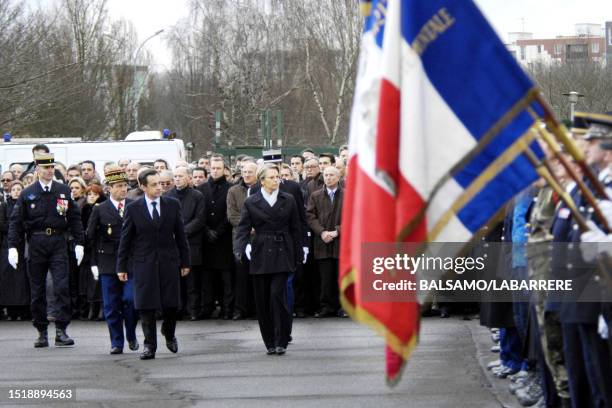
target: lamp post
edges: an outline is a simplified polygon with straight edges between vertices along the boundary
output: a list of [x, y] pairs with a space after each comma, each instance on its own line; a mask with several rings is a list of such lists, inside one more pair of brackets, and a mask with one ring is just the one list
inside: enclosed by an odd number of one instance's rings
[[[156, 32], [142, 41], [136, 50], [133, 57], [134, 71], [134, 80], [136, 79], [137, 67], [137, 58], [139, 53], [143, 47], [148, 41], [157, 36], [161, 34], [166, 30], [161, 29]], [[138, 105], [141, 94], [141, 90], [144, 86], [144, 82], [141, 87], [137, 87], [136, 92], [134, 106], [134, 112], [135, 112], [134, 116], [135, 122], [135, 131], [138, 131], [139, 126], [138, 123]]]
[[572, 122], [574, 121], [575, 107], [575, 106], [578, 101], [580, 97], [584, 97], [584, 95], [579, 93], [575, 91], [571, 91], [568, 93], [564, 93], [563, 95], [568, 97], [568, 99], [570, 103], [570, 118]]

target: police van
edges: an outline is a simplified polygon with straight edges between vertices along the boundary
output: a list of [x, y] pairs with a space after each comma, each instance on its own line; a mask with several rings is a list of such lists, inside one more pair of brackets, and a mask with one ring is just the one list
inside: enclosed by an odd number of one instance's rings
[[182, 139], [164, 139], [160, 131], [140, 131], [131, 133], [123, 141], [82, 141], [77, 138], [48, 138], [14, 139], [10, 142], [0, 143], [0, 171], [6, 171], [13, 164], [18, 163], [25, 167], [33, 160], [32, 149], [36, 144], [46, 144], [55, 157], [55, 161], [60, 162], [66, 166], [79, 163], [85, 160], [90, 160], [95, 163], [97, 172], [101, 175], [103, 167], [106, 162], [116, 162], [120, 159], [124, 158], [139, 162], [143, 164], [152, 165], [155, 160], [160, 159], [166, 160], [172, 169], [180, 161], [189, 161], [192, 145], [188, 144], [187, 149]]

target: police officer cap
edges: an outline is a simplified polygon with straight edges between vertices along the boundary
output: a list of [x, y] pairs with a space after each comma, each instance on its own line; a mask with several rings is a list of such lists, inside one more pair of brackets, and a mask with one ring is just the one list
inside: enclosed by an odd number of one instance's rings
[[587, 130], [589, 126], [584, 116], [589, 114], [582, 112], [575, 112], [574, 119], [570, 130], [572, 134], [583, 136], [587, 133]]
[[584, 138], [585, 140], [600, 139], [605, 139], [612, 138], [612, 112], [602, 114], [592, 113], [576, 112], [576, 116], [583, 119], [588, 126], [588, 130]]
[[34, 157], [35, 163], [36, 165], [41, 166], [55, 166], [54, 155], [53, 153], [44, 153], [42, 154], [38, 154]]

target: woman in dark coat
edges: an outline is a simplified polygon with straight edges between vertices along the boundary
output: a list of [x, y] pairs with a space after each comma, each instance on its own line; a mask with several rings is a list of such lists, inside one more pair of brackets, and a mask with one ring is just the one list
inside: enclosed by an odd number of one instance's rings
[[[7, 247], [6, 235], [8, 231], [8, 221], [18, 197], [23, 189], [23, 184], [19, 181], [13, 181], [11, 185], [10, 195], [5, 202], [0, 205], [0, 230], [2, 234], [2, 254], [0, 260], [0, 306], [6, 306], [9, 319], [14, 320], [20, 319], [24, 320], [29, 319], [30, 291], [27, 275], [24, 269], [26, 264], [25, 262], [18, 263], [17, 271], [7, 262], [8, 245]], [[21, 259], [25, 259], [25, 243], [21, 242], [18, 246], [17, 250]]]
[[[91, 271], [90, 257], [91, 249], [86, 242], [85, 249], [85, 254], [82, 262], [80, 265], [80, 272], [81, 280], [84, 284], [83, 288], [86, 288], [87, 300], [89, 304], [89, 311], [88, 320], [104, 320], [103, 313], [101, 288], [99, 280], [95, 280]], [[106, 200], [106, 196], [103, 193], [103, 189], [101, 185], [96, 183], [91, 183], [86, 191], [86, 200], [81, 210], [81, 217], [84, 230], [86, 230], [90, 216], [94, 206]]]
[[234, 248], [236, 258], [241, 260], [244, 255], [250, 260], [250, 273], [252, 277], [257, 315], [262, 336], [268, 354], [284, 354], [289, 340], [291, 318], [287, 304], [287, 279], [289, 274], [295, 271], [297, 265], [303, 258], [301, 246], [301, 223], [295, 199], [289, 194], [279, 191], [280, 177], [277, 166], [267, 165], [257, 175], [262, 186], [260, 190], [246, 199], [239, 224], [236, 228]]
[[[87, 320], [89, 311], [89, 304], [87, 300], [87, 276], [81, 276], [81, 270], [77, 264], [74, 252], [74, 247], [73, 238], [69, 237], [68, 254], [70, 273], [70, 282], [71, 304], [74, 319]], [[87, 186], [84, 180], [79, 177], [74, 177], [69, 181], [68, 185], [71, 191], [71, 197], [76, 203], [81, 212], [86, 202], [86, 194]]]

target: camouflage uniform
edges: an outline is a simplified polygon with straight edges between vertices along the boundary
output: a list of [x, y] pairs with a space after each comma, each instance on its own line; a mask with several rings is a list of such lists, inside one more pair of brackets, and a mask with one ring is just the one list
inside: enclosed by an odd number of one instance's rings
[[[552, 241], [551, 227], [555, 214], [556, 205], [553, 199], [553, 190], [549, 185], [539, 190], [532, 206], [529, 223], [530, 231], [528, 250], [529, 270], [530, 279], [551, 279], [551, 255], [549, 245]], [[570, 399], [567, 369], [566, 371], [563, 349], [563, 337], [558, 312], [545, 311], [546, 292], [542, 291], [533, 294], [533, 299], [540, 336], [541, 345], [545, 360], [553, 379], [558, 396], [563, 399]]]

